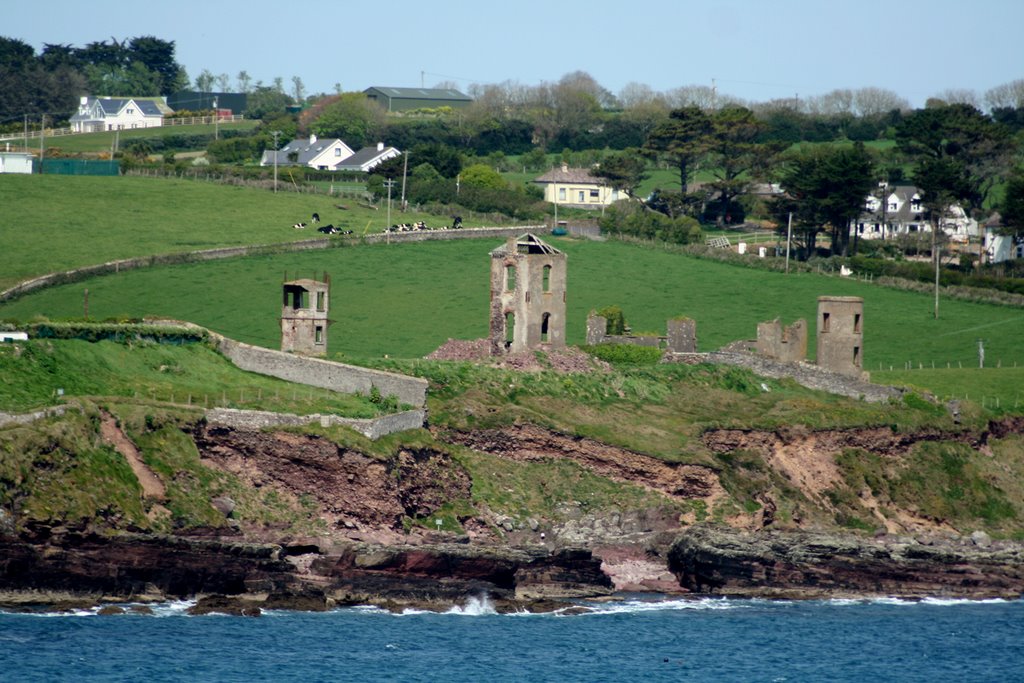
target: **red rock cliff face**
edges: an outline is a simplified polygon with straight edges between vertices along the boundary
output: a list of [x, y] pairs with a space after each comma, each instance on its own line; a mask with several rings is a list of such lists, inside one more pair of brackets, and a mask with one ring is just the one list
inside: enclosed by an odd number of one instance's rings
[[269, 433], [204, 425], [195, 431], [194, 438], [204, 463], [233, 473], [253, 487], [272, 486], [292, 496], [309, 495], [316, 501], [320, 516], [332, 526], [359, 529], [400, 529], [403, 516], [422, 517], [431, 514], [446, 501], [469, 497], [471, 482], [468, 474], [445, 454], [428, 450], [403, 450], [392, 460], [377, 460], [317, 437], [281, 432]]

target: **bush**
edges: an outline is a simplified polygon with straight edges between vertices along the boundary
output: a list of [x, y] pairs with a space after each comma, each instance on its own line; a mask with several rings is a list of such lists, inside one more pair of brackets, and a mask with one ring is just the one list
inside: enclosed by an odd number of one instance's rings
[[604, 307], [596, 312], [596, 315], [606, 318], [607, 323], [605, 333], [611, 335], [621, 335], [625, 333], [626, 323], [624, 313], [620, 307], [612, 305]]
[[601, 345], [586, 346], [582, 347], [585, 352], [613, 365], [653, 365], [659, 362], [663, 353], [661, 348], [628, 344], [599, 344]]

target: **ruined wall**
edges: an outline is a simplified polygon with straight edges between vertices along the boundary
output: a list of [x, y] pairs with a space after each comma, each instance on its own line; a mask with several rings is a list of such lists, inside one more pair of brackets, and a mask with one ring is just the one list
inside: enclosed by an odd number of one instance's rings
[[592, 315], [587, 317], [586, 326], [586, 345], [597, 345], [605, 342], [607, 331], [607, 319], [602, 316]]
[[18, 424], [27, 424], [37, 420], [49, 417], [63, 415], [69, 407], [65, 405], [58, 405], [20, 414], [14, 413], [9, 413], [0, 411], [0, 427]]
[[287, 426], [299, 426], [318, 422], [322, 427], [341, 426], [350, 428], [373, 440], [395, 432], [421, 428], [425, 424], [426, 414], [423, 410], [405, 411], [370, 419], [346, 418], [333, 415], [314, 414], [300, 415], [263, 411], [215, 408], [204, 411], [208, 422], [235, 428], [258, 429]]
[[691, 353], [697, 350], [696, 322], [689, 319], [675, 319], [667, 321], [667, 336], [607, 335], [607, 319], [597, 315], [590, 315], [587, 319], [587, 328], [586, 341], [587, 345], [610, 344], [625, 344], [660, 348], [663, 344], [667, 350], [678, 353]]
[[[555, 250], [551, 253], [521, 253], [517, 251], [517, 240], [511, 237], [504, 246], [491, 252], [490, 302], [490, 351], [492, 355], [521, 352], [540, 347], [561, 348], [565, 346], [565, 316], [567, 292], [567, 260], [565, 254]], [[545, 289], [545, 268], [549, 270]], [[512, 330], [509, 336], [508, 326], [511, 321]], [[545, 314], [547, 333], [544, 332]]]
[[817, 365], [825, 369], [855, 377], [862, 376], [863, 340], [863, 299], [859, 297], [845, 297], [823, 296], [818, 298], [817, 329]]
[[805, 320], [801, 319], [789, 326], [783, 326], [780, 320], [777, 318], [771, 321], [759, 323], [757, 327], [757, 340], [756, 349], [757, 353], [766, 357], [786, 362], [801, 362], [806, 360], [807, 350], [807, 325]]
[[690, 319], [681, 318], [677, 319], [672, 319], [667, 322], [667, 329], [666, 346], [669, 351], [677, 353], [691, 353], [697, 351], [697, 342], [696, 321]]

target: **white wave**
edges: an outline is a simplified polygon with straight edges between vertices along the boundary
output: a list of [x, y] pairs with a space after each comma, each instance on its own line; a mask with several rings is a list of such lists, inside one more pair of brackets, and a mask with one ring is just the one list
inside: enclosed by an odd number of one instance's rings
[[684, 598], [649, 600], [628, 600], [617, 602], [610, 602], [587, 606], [592, 614], [614, 614], [685, 610], [724, 610], [739, 609], [751, 606], [750, 601], [735, 600], [723, 597], [719, 598], [703, 597], [705, 598]]

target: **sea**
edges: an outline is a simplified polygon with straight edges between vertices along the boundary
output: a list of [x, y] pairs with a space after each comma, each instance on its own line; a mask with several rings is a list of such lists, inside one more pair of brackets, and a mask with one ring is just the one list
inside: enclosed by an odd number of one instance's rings
[[344, 608], [322, 613], [266, 612], [260, 617], [188, 616], [189, 601], [155, 605], [153, 614], [98, 615], [96, 609], [62, 613], [0, 613], [0, 681], [214, 681], [218, 682], [297, 681], [304, 683], [343, 681], [589, 681], [746, 681], [770, 683], [815, 681], [842, 682], [1024, 682], [1024, 600], [868, 600], [778, 601], [718, 598], [678, 599], [626, 594], [617, 601], [591, 605], [585, 613], [497, 614], [485, 598], [470, 597], [465, 605], [441, 614], [410, 610], [398, 615], [373, 608]]

